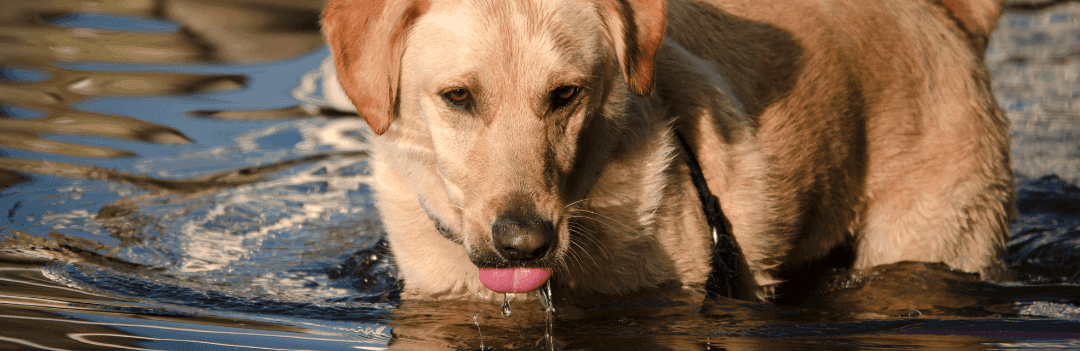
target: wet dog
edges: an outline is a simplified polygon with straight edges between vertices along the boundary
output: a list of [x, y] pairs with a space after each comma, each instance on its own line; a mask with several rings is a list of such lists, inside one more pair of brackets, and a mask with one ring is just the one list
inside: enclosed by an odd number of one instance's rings
[[865, 268], [902, 261], [942, 262], [956, 269], [994, 275], [1002, 270], [1001, 255], [1014, 200], [1007, 122], [992, 95], [982, 56], [1002, 6], [995, 0], [815, 1], [723, 0], [335, 0], [325, 10], [323, 23], [342, 90], [374, 132], [374, 162], [378, 205], [408, 298], [489, 298], [496, 292], [525, 292], [548, 282], [562, 296], [614, 296], [661, 286], [703, 287], [709, 276], [713, 237], [690, 171], [700, 167], [709, 191], [717, 197], [742, 254], [735, 281], [739, 298], [768, 298], [772, 293], [797, 294], [805, 276], [826, 267]]

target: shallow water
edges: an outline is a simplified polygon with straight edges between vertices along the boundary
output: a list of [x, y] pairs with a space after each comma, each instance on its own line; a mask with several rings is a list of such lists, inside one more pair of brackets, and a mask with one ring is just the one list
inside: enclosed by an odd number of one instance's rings
[[[0, 14], [0, 326], [0, 349], [411, 349], [452, 348], [544, 349], [547, 318], [538, 301], [511, 298], [512, 315], [502, 316], [501, 302], [401, 301], [371, 196], [365, 125], [351, 116], [318, 106], [317, 96], [294, 90], [325, 57], [316, 22], [321, 1], [106, 0], [102, 1], [6, 1]], [[800, 308], [722, 300], [701, 302], [692, 296], [644, 295], [625, 301], [561, 310], [550, 327], [554, 347], [566, 349], [783, 349], [933, 347], [998, 349], [1080, 348], [1080, 136], [1080, 4], [1068, 3], [1034, 11], [1014, 9], [1003, 18], [988, 55], [999, 100], [1013, 121], [1014, 163], [1020, 178], [1019, 217], [1013, 226], [1007, 261], [1017, 273], [1017, 282], [992, 284], [930, 264], [899, 264], [861, 273], [839, 272], [826, 279], [829, 289], [814, 295]]]

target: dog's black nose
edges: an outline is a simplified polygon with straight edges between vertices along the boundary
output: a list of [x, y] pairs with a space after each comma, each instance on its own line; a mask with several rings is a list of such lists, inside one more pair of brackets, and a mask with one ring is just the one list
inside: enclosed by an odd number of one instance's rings
[[543, 256], [548, 250], [554, 240], [554, 227], [552, 222], [536, 218], [521, 218], [503, 217], [496, 220], [492, 227], [492, 237], [494, 246], [498, 253], [508, 260], [529, 260]]

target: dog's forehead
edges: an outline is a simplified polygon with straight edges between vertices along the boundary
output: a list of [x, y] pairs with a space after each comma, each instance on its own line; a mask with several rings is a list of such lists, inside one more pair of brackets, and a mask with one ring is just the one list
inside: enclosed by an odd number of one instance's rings
[[[432, 65], [428, 66], [445, 74], [449, 71], [470, 72], [515, 72], [519, 76], [527, 76], [531, 73], [542, 75], [549, 74], [544, 70], [586, 70], [601, 59], [596, 48], [600, 44], [599, 29], [601, 23], [592, 2], [575, 0], [461, 0], [438, 2], [415, 24], [409, 37], [411, 49], [419, 51]], [[506, 66], [499, 70], [492, 70], [497, 66]]]

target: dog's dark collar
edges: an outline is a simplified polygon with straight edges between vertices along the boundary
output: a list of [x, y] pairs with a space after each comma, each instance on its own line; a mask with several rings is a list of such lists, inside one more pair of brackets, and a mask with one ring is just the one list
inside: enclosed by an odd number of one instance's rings
[[698, 193], [708, 223], [712, 232], [714, 243], [710, 261], [711, 271], [706, 283], [706, 288], [709, 293], [732, 298], [736, 297], [736, 285], [738, 278], [739, 251], [728, 220], [724, 215], [717, 197], [709, 190], [703, 173], [697, 160], [690, 146], [682, 135], [677, 130], [675, 134], [683, 149], [692, 182]]
[[460, 237], [457, 235], [437, 217], [425, 206], [424, 207], [423, 202], [418, 199], [420, 201], [422, 209], [433, 222], [435, 227], [442, 236], [456, 243], [461, 244]]

